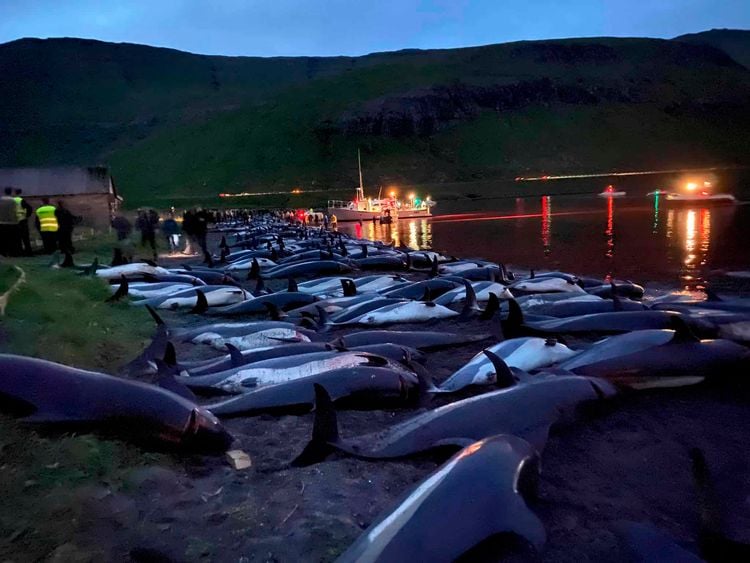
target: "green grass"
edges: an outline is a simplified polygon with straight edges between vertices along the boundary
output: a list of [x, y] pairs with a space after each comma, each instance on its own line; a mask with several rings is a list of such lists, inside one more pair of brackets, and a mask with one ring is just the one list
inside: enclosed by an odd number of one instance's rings
[[[126, 488], [128, 475], [136, 468], [151, 464], [171, 464], [170, 459], [160, 454], [149, 453], [123, 442], [84, 435], [37, 433], [0, 414], [0, 497], [7, 509], [0, 512], [0, 560], [40, 560], [48, 556], [56, 547], [72, 540], [80, 529], [82, 487], [96, 487], [118, 491]], [[72, 270], [54, 270], [49, 267], [49, 256], [6, 260], [0, 263], [0, 292], [18, 277], [14, 264], [26, 271], [26, 283], [11, 296], [5, 317], [0, 318], [0, 352], [35, 356], [84, 368], [114, 373], [119, 366], [138, 354], [150, 337], [154, 325], [144, 310], [124, 304], [107, 304], [103, 301], [111, 294], [107, 286], [100, 278], [80, 277]], [[103, 261], [111, 254], [112, 239], [104, 236], [78, 244], [80, 250], [75, 259], [81, 263], [88, 262], [96, 256]]]
[[[11, 261], [26, 272], [26, 283], [10, 297], [5, 316], [2, 320], [0, 351], [32, 356], [112, 373], [129, 359], [137, 355], [149, 340], [153, 327], [146, 311], [131, 307], [127, 303], [109, 304], [104, 302], [111, 293], [107, 284], [98, 278], [78, 276], [74, 271], [62, 269], [56, 270], [48, 267], [49, 257], [36, 257]], [[90, 259], [96, 253], [87, 252], [77, 255], [78, 260]]]

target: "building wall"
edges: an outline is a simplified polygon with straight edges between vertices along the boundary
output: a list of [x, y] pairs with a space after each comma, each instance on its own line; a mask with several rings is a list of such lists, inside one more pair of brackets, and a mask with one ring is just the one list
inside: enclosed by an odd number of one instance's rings
[[[103, 230], [109, 227], [111, 219], [117, 200], [109, 194], [83, 194], [81, 195], [57, 196], [50, 197], [50, 203], [56, 206], [58, 201], [63, 201], [64, 205], [75, 215], [79, 215], [83, 218], [82, 227], [92, 227], [98, 230]], [[42, 198], [36, 197], [25, 197], [34, 210], [42, 205]]]

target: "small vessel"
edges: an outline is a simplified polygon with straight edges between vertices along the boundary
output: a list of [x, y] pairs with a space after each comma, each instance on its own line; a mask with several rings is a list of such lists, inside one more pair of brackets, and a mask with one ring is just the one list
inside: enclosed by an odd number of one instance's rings
[[624, 197], [627, 193], [624, 191], [616, 191], [613, 185], [608, 185], [601, 193], [597, 194], [599, 198], [600, 197], [614, 198], [617, 197]]
[[688, 182], [685, 186], [683, 192], [661, 192], [665, 197], [665, 202], [675, 204], [694, 204], [696, 203], [708, 205], [731, 205], [737, 203], [737, 199], [732, 194], [724, 193], [713, 194], [709, 191], [712, 187], [712, 183], [705, 181], [702, 188], [695, 182]]
[[351, 201], [331, 200], [327, 201], [327, 214], [336, 216], [337, 221], [357, 221], [374, 220], [386, 224], [400, 218], [426, 218], [431, 216], [430, 208], [436, 204], [428, 195], [424, 200], [414, 194], [410, 194], [407, 202], [397, 199], [395, 192], [390, 192], [389, 197], [381, 198], [379, 193], [378, 198], [366, 197], [364, 193], [360, 154], [358, 150], [359, 185], [356, 189], [355, 199]]

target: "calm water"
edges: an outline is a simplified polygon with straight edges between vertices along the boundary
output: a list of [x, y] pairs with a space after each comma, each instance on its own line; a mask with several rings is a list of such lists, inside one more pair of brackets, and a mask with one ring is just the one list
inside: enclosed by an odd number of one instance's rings
[[459, 257], [480, 257], [523, 267], [558, 269], [585, 274], [626, 278], [643, 282], [654, 281], [678, 283], [687, 289], [697, 288], [712, 269], [750, 269], [750, 205], [702, 207], [674, 207], [657, 198], [643, 196], [614, 199], [605, 199], [592, 196], [546, 196], [479, 202], [446, 202], [438, 207], [437, 215], [430, 219], [401, 220], [392, 225], [344, 223], [339, 228], [357, 237], [394, 242], [416, 248], [430, 247]]

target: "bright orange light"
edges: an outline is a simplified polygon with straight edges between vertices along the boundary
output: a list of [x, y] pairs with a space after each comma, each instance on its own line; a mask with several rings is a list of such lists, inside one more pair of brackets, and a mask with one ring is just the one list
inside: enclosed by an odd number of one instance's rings
[[687, 190], [693, 191], [693, 190], [697, 189], [698, 186], [697, 183], [693, 182], [688, 182], [686, 185]]
[[391, 191], [390, 193], [390, 197], [393, 198], [397, 197], [396, 196], [396, 192], [395, 191]]
[[410, 193], [408, 197], [410, 200], [414, 200], [415, 199], [415, 195], [414, 193]]

